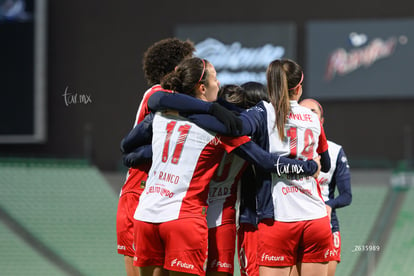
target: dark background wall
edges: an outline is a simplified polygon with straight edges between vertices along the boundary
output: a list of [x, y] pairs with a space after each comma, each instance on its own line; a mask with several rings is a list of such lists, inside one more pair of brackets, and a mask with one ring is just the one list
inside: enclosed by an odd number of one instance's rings
[[[141, 59], [146, 48], [156, 41], [173, 36], [175, 24], [244, 22], [248, 23], [269, 22], [296, 22], [298, 29], [298, 62], [306, 67], [305, 37], [304, 26], [309, 19], [373, 19], [414, 17], [414, 13], [407, 1], [360, 1], [354, 0], [335, 2], [325, 0], [311, 1], [220, 1], [214, 0], [206, 2], [184, 1], [78, 1], [68, 0], [48, 1], [48, 86], [47, 90], [48, 140], [45, 144], [11, 145], [0, 145], [0, 153], [4, 156], [24, 156], [88, 158], [102, 170], [115, 170], [120, 166], [119, 142], [132, 126], [142, 94], [147, 88], [141, 67]], [[403, 147], [407, 136], [404, 127], [414, 127], [414, 100], [355, 101], [323, 101], [326, 117], [325, 129], [329, 138], [343, 145], [351, 162], [358, 166], [361, 160], [369, 159], [374, 161], [385, 160], [392, 162], [405, 158], [408, 154]], [[88, 95], [92, 101], [87, 104], [74, 104], [67, 106], [63, 96], [65, 90], [80, 95]]]

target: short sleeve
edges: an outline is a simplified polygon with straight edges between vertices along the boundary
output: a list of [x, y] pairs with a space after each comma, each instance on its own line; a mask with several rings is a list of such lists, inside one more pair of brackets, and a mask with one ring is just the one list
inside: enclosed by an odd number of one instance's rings
[[319, 138], [319, 140], [318, 144], [317, 153], [322, 153], [328, 150], [328, 145], [327, 140], [324, 129], [322, 123], [321, 124], [321, 132]]
[[218, 136], [225, 150], [229, 153], [241, 145], [246, 143], [250, 141], [250, 138], [247, 136], [234, 137], [222, 136]]

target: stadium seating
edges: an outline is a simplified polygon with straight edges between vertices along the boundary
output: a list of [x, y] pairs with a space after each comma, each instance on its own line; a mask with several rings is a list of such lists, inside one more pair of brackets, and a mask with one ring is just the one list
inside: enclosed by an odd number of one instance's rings
[[[6, 212], [36, 239], [83, 275], [120, 275], [124, 273], [123, 260], [116, 252], [115, 222], [117, 203], [117, 196], [113, 191], [97, 169], [82, 161], [40, 160], [26, 160], [4, 159], [0, 161], [0, 186], [2, 187], [0, 195], [0, 206]], [[2, 244], [0, 251], [2, 257], [9, 254], [9, 249], [5, 249]], [[22, 258], [30, 249], [22, 250], [21, 262], [28, 262]], [[41, 275], [59, 275], [59, 272], [50, 272]], [[34, 274], [16, 274], [3, 274], [4, 275], [35, 275]], [[2, 231], [9, 235], [6, 228], [2, 227]], [[14, 236], [14, 243], [18, 243], [18, 239]], [[52, 269], [52, 265], [50, 264], [45, 268]]]
[[[117, 204], [117, 196], [97, 169], [83, 161], [73, 161], [34, 159], [0, 159], [0, 185], [2, 189], [0, 196], [0, 210], [6, 213], [33, 237], [81, 275], [125, 275], [122, 257], [116, 253], [115, 221]], [[353, 183], [353, 201], [351, 206], [337, 210], [341, 228], [342, 242], [342, 263], [338, 265], [337, 276], [350, 276], [358, 260], [364, 253], [356, 251], [356, 246], [365, 244], [385, 200], [389, 187], [385, 185], [360, 185], [364, 183]], [[36, 248], [29, 245], [15, 233], [0, 219], [0, 259], [1, 275], [70, 275], [49, 257], [44, 257]], [[409, 260], [414, 260], [414, 233], [414, 190], [406, 191], [406, 198], [386, 248], [382, 249], [382, 257], [374, 275], [409, 275]], [[240, 275], [236, 257], [235, 259], [235, 276]]]
[[389, 188], [386, 186], [367, 186], [353, 185], [352, 189], [353, 199], [352, 204], [346, 208], [338, 209], [337, 212], [340, 223], [340, 229], [342, 242], [341, 257], [341, 262], [338, 266], [336, 276], [348, 276], [352, 275], [352, 271], [361, 255], [367, 253], [358, 250], [358, 246], [365, 245], [385, 198]]
[[401, 275], [413, 275], [412, 261], [414, 260], [414, 189], [412, 188], [406, 191], [405, 198], [395, 223], [385, 247], [382, 250], [380, 259], [376, 269], [375, 275], [381, 276], [382, 275], [386, 276]]
[[34, 276], [55, 275], [53, 276], [67, 275], [48, 260], [26, 244], [23, 240], [10, 230], [5, 224], [0, 221], [0, 265], [1, 275], [6, 275], [10, 276], [19, 275], [30, 275]]

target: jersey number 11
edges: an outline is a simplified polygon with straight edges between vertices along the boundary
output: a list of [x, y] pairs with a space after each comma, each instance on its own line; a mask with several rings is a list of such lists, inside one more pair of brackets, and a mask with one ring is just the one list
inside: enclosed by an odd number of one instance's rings
[[[180, 133], [176, 143], [171, 162], [173, 164], [178, 164], [184, 144], [186, 140], [189, 131], [191, 127], [191, 125], [181, 125], [178, 129], [179, 133]], [[167, 133], [166, 136], [162, 153], [162, 162], [167, 162], [168, 160], [169, 145], [172, 134], [177, 122], [176, 121], [172, 121], [167, 124], [166, 129]]]

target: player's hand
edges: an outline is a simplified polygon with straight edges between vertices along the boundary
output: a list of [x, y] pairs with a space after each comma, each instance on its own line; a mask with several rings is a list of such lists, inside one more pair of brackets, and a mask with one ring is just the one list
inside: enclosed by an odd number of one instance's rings
[[326, 208], [329, 219], [329, 221], [331, 221], [331, 217], [332, 209], [329, 205], [326, 205]]
[[241, 120], [236, 114], [219, 104], [214, 102], [211, 107], [209, 111], [210, 114], [214, 116], [224, 124], [230, 134], [234, 136], [240, 135], [242, 131], [242, 122]]
[[141, 164], [150, 162], [152, 158], [152, 146], [150, 145], [145, 145], [137, 148], [133, 151], [128, 153], [124, 153], [122, 156], [123, 163], [126, 167], [131, 168], [136, 168]]
[[313, 159], [317, 164], [318, 165], [318, 169], [317, 170], [313, 176], [316, 180], [317, 179], [320, 173], [321, 169], [320, 157], [319, 155]]

